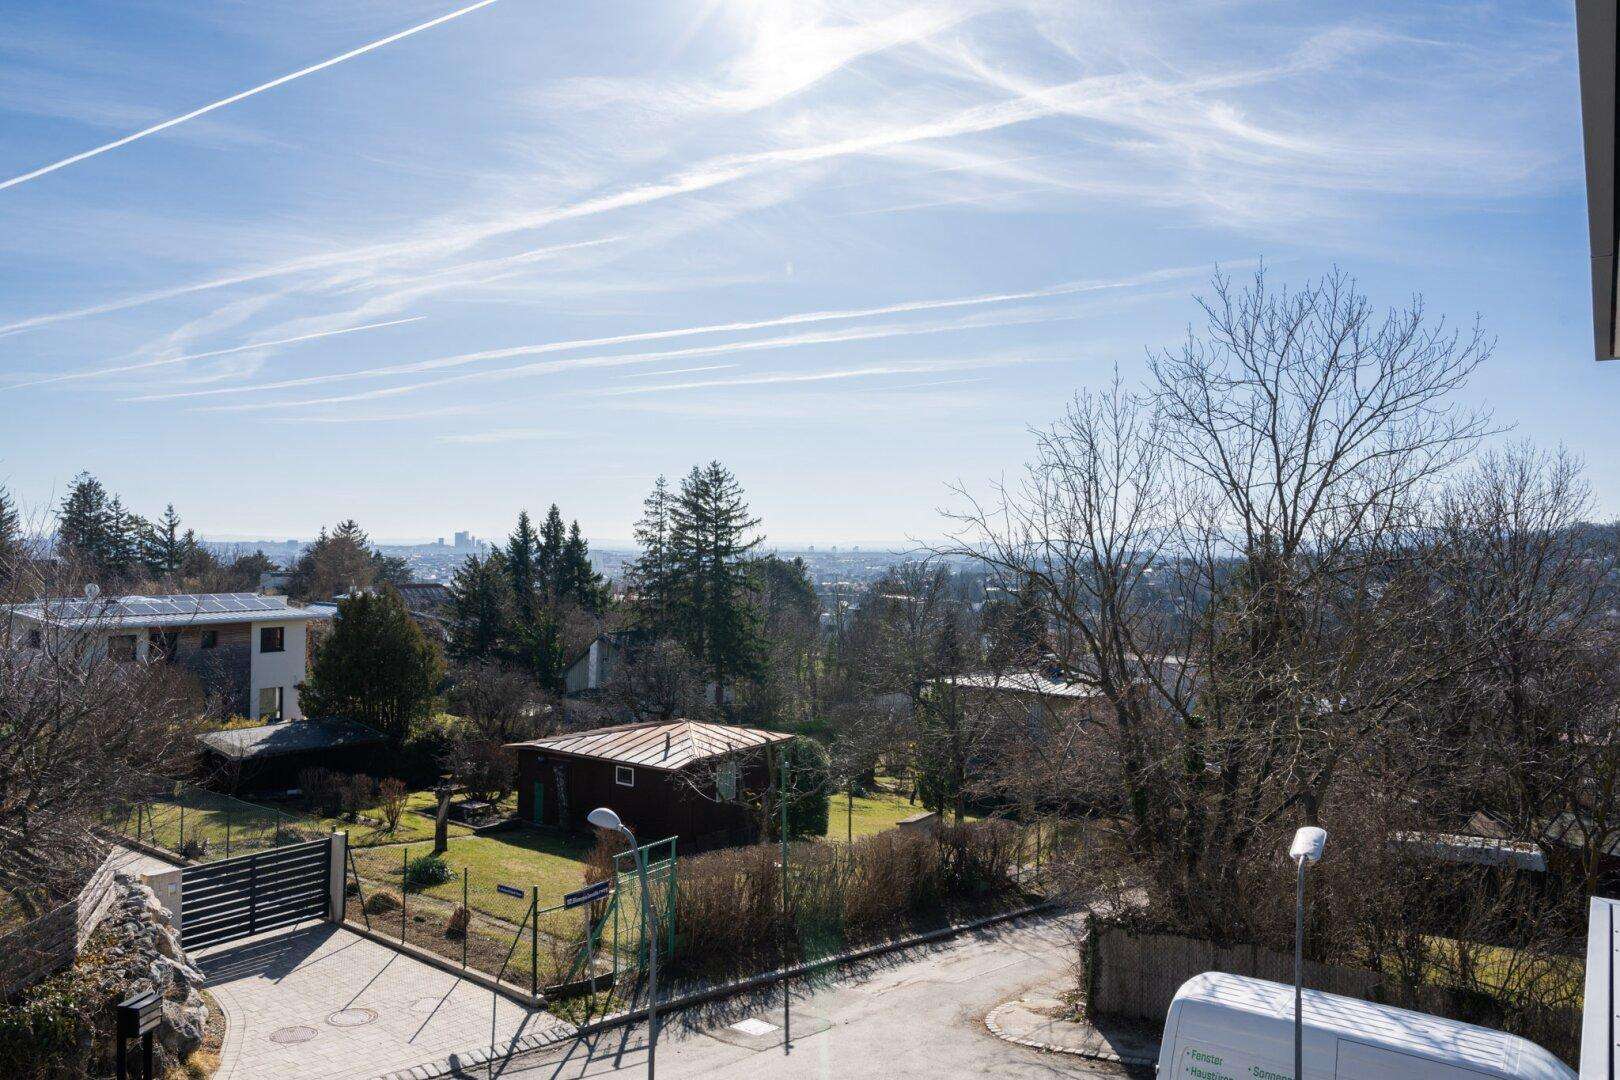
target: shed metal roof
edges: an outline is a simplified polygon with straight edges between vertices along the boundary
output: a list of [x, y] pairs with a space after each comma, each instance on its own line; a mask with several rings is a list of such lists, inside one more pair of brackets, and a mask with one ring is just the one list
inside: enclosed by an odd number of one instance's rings
[[1039, 670], [1016, 672], [948, 676], [939, 681], [959, 687], [994, 692], [1031, 694], [1049, 697], [1086, 699], [1098, 696], [1096, 685], [1085, 681], [1053, 677]]
[[665, 723], [656, 722], [597, 729], [511, 744], [515, 747], [536, 749], [547, 753], [672, 771], [676, 771], [698, 762], [791, 740], [794, 736], [785, 733], [730, 725], [681, 720]]
[[315, 750], [328, 750], [383, 741], [381, 733], [357, 722], [332, 720], [326, 721], [303, 720], [278, 722], [246, 728], [230, 729], [202, 734], [197, 738], [204, 746], [226, 758], [239, 761], [256, 760]]

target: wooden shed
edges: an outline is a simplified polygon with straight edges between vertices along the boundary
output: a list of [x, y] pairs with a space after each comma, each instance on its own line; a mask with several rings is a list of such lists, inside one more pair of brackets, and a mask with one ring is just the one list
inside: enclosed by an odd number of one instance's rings
[[758, 841], [760, 799], [770, 782], [769, 756], [773, 747], [794, 737], [785, 733], [729, 725], [678, 720], [608, 727], [511, 744], [519, 759], [518, 801], [520, 818], [533, 824], [575, 830], [587, 829], [586, 815], [599, 805], [613, 808], [641, 840], [678, 836], [683, 849]]

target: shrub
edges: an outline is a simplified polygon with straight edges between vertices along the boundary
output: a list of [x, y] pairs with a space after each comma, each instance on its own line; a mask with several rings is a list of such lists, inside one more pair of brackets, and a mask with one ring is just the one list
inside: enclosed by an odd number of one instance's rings
[[340, 775], [322, 767], [311, 767], [300, 770], [298, 774], [298, 782], [304, 806], [311, 812], [322, 817], [334, 816], [343, 809], [343, 788]]
[[449, 866], [441, 856], [433, 854], [427, 854], [408, 860], [404, 872], [404, 887], [410, 890], [420, 891], [449, 881], [454, 876]]
[[367, 914], [378, 915], [397, 910], [401, 907], [400, 902], [389, 893], [385, 892], [374, 892], [366, 898], [362, 908]]
[[345, 818], [350, 821], [354, 821], [362, 810], [368, 809], [377, 799], [377, 784], [369, 775], [357, 773], [339, 777], [342, 810]]
[[378, 785], [377, 796], [379, 800], [381, 812], [388, 831], [395, 832], [405, 808], [408, 795], [408, 791], [404, 782], [396, 778], [390, 777], [382, 780]]

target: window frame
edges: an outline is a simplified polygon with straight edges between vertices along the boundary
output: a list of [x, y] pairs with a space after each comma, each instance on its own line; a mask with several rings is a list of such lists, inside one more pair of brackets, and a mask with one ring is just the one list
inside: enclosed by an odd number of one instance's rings
[[[258, 700], [259, 710], [257, 719], [262, 723], [279, 723], [286, 719], [285, 687], [280, 686], [261, 686], [258, 691]], [[275, 696], [275, 708], [273, 712], [267, 713], [264, 707], [264, 700], [266, 692], [273, 692]]]
[[216, 648], [218, 644], [218, 629], [205, 629], [200, 632], [199, 648], [203, 650], [210, 650]]
[[[635, 786], [635, 769], [629, 766], [615, 765], [614, 779], [615, 785], [632, 788]], [[629, 776], [627, 781], [624, 777]]]
[[[259, 626], [259, 653], [264, 654], [282, 653], [286, 651], [286, 626]], [[275, 648], [267, 647], [267, 642], [274, 634]]]

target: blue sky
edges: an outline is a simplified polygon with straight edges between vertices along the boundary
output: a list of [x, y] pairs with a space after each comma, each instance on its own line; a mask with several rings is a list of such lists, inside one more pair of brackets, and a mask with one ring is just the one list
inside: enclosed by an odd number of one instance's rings
[[1423, 293], [1431, 312], [1467, 324], [1477, 312], [1500, 346], [1468, 392], [1520, 436], [1582, 454], [1605, 512], [1620, 510], [1620, 458], [1610, 402], [1620, 370], [1592, 362], [1572, 7], [1568, 3], [1028, 2], [597, 2], [500, 0], [155, 133], [23, 180], [43, 168], [459, 10], [460, 4], [411, 0], [83, 3], [0, 5], [0, 479], [31, 509], [49, 504], [85, 468], [148, 514], [170, 501], [205, 535], [303, 536], [346, 516], [387, 538], [505, 532], [518, 509], [557, 503], [594, 538], [625, 538], [652, 477], [718, 457], [738, 473], [774, 542], [886, 542], [938, 535], [952, 480], [975, 485], [1020, 467], [1032, 444], [1026, 429], [1053, 420], [1076, 388], [1142, 372], [1145, 348], [1176, 343], [1212, 268], [1266, 263], [1279, 281], [1303, 281], [1338, 263], [1383, 305]]

